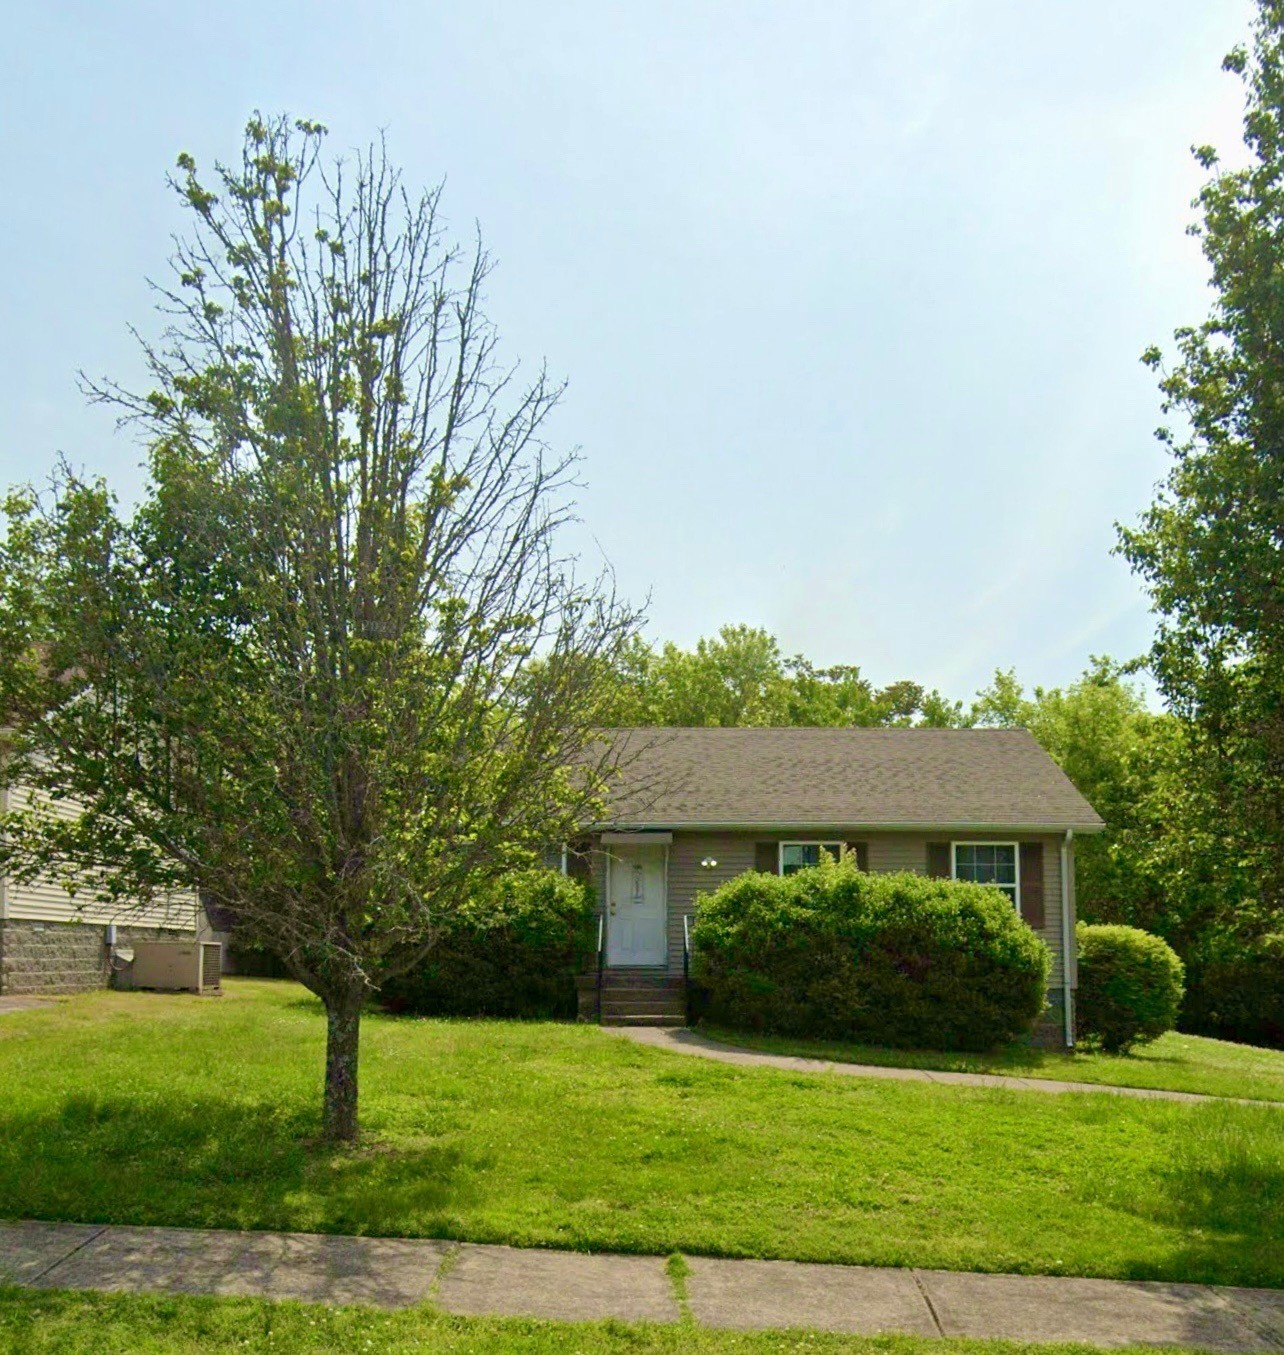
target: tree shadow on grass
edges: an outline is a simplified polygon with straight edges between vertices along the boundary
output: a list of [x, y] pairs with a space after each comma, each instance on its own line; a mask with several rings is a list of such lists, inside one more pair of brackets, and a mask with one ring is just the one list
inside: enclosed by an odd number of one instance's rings
[[459, 1211], [475, 1203], [487, 1159], [428, 1141], [383, 1142], [368, 1138], [355, 1150], [336, 1150], [316, 1145], [317, 1118], [292, 1105], [236, 1099], [234, 1092], [199, 1099], [106, 1093], [70, 1094], [54, 1107], [32, 1112], [0, 1110], [0, 1217], [95, 1222], [448, 1237]]
[[[1104, 1193], [1112, 1205], [1141, 1218], [1181, 1231], [1182, 1242], [1165, 1256], [1163, 1269], [1166, 1274], [1181, 1273], [1196, 1281], [1284, 1289], [1284, 1112], [1276, 1108], [1208, 1105], [1189, 1108], [1164, 1164], [1144, 1185], [1109, 1185]], [[1135, 1278], [1157, 1278], [1154, 1268], [1137, 1272]]]

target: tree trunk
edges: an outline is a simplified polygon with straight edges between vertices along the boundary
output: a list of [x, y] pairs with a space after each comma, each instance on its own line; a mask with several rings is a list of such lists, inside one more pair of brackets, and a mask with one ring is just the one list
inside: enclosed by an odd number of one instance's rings
[[358, 1136], [358, 1058], [360, 1019], [364, 995], [345, 995], [339, 998], [326, 998], [327, 1040], [323, 1120], [323, 1137], [327, 1142], [343, 1144], [355, 1142]]

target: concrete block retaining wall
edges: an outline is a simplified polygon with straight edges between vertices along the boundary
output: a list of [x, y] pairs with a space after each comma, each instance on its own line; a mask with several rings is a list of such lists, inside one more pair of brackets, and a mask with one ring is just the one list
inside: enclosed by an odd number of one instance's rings
[[[99, 924], [8, 919], [0, 922], [0, 995], [53, 995], [74, 993], [107, 987], [111, 976], [105, 926]], [[189, 939], [192, 933], [164, 928], [117, 926], [117, 945], [126, 946], [138, 940]]]

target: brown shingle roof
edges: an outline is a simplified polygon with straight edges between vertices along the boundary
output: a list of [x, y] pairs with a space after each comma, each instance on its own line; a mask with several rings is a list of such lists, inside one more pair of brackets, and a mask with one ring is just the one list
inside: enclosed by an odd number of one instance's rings
[[621, 769], [610, 807], [610, 822], [618, 826], [980, 828], [1097, 831], [1104, 822], [1029, 732], [1015, 729], [831, 728], [647, 728], [610, 731], [622, 752]]

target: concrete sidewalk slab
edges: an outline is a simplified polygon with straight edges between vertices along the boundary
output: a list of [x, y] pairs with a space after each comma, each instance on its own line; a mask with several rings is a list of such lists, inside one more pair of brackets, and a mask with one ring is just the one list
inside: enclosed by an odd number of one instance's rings
[[945, 1336], [1003, 1338], [1019, 1341], [1070, 1341], [1096, 1345], [1169, 1344], [1222, 1352], [1240, 1352], [1284, 1347], [1284, 1327], [1275, 1329], [1282, 1346], [1272, 1347], [1266, 1324], [1257, 1324], [1230, 1302], [1226, 1292], [1207, 1286], [1145, 1282], [1122, 1282], [1075, 1278], [916, 1271]]
[[390, 1308], [424, 1301], [449, 1247], [445, 1242], [297, 1234], [251, 1233], [160, 1228], [108, 1227], [41, 1275], [38, 1287], [220, 1295], [342, 1303], [368, 1303]]
[[109, 1227], [40, 1276], [39, 1287], [138, 1292], [217, 1293], [220, 1281], [235, 1268], [244, 1245], [243, 1234], [164, 1228]]
[[1222, 1097], [1195, 1093], [1011, 1076], [848, 1063], [787, 1055], [778, 1055], [726, 1045], [687, 1027], [611, 1027], [602, 1027], [604, 1032], [669, 1052], [691, 1055], [730, 1065], [771, 1068], [783, 1071], [929, 1083], [1000, 1090], [1036, 1091], [1047, 1094], [1094, 1093], [1141, 1099], [1192, 1103], [1219, 1102], [1283, 1108], [1284, 1102]]
[[1284, 1351], [1284, 1291], [1273, 1290], [1238, 1288], [1217, 1290], [1238, 1314], [1248, 1328], [1266, 1340], [1270, 1348]]
[[[398, 1308], [432, 1300], [451, 1313], [579, 1320], [621, 1319], [676, 1323], [683, 1314], [664, 1258], [533, 1250], [429, 1240], [0, 1222], [0, 1280], [38, 1287], [244, 1296]], [[690, 1258], [687, 1296], [691, 1315], [701, 1325], [742, 1329], [809, 1328], [856, 1334], [896, 1333], [1037, 1341], [1070, 1340], [1101, 1346], [1162, 1343], [1257, 1355], [1284, 1351], [1284, 1291], [1054, 1277], [979, 1274], [766, 1261]]]
[[60, 1223], [21, 1222], [0, 1225], [0, 1282], [24, 1285], [35, 1284], [41, 1276], [98, 1236], [104, 1229], [103, 1225], [87, 1225]]
[[738, 1329], [807, 1328], [854, 1334], [900, 1333], [933, 1336], [941, 1334], [912, 1272], [860, 1267], [843, 1267], [782, 1261], [727, 1260], [691, 1258], [688, 1290], [691, 1313], [703, 1325]]
[[447, 1311], [462, 1315], [506, 1315], [568, 1320], [595, 1320], [606, 1318], [676, 1322], [681, 1314], [662, 1258], [654, 1257], [527, 1250], [498, 1246], [464, 1245], [442, 1275], [436, 1300]]
[[452, 1246], [448, 1242], [426, 1239], [370, 1238], [316, 1235], [250, 1234], [251, 1241], [241, 1255], [237, 1268], [218, 1290], [219, 1294], [281, 1298], [336, 1304], [368, 1304], [383, 1307], [404, 1307], [425, 1301]]
[[33, 996], [23, 996], [12, 995], [8, 996], [0, 996], [0, 1016], [21, 1011], [44, 1007], [49, 1007], [59, 1005], [55, 999]]

